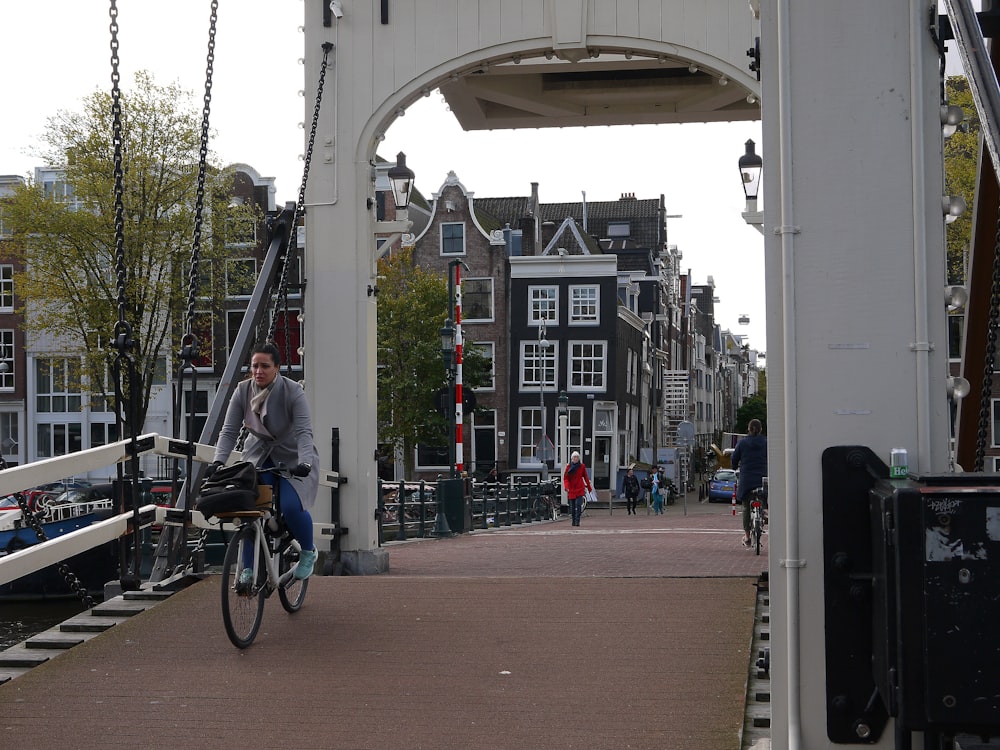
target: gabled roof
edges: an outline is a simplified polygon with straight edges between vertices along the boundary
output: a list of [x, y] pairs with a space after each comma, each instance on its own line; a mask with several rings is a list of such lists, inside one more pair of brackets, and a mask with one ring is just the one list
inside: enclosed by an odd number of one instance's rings
[[603, 254], [599, 244], [592, 236], [582, 231], [574, 219], [568, 217], [562, 223], [544, 249], [541, 255], [557, 255], [559, 249], [565, 249], [568, 255], [596, 255]]

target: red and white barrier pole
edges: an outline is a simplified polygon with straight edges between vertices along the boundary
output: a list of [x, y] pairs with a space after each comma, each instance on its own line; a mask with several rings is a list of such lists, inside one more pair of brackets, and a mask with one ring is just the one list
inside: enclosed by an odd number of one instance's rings
[[734, 488], [731, 501], [732, 509], [732, 515], [735, 516], [737, 515], [737, 503], [736, 492]]
[[457, 476], [461, 477], [464, 469], [463, 432], [463, 378], [462, 374], [463, 348], [461, 317], [461, 302], [462, 298], [461, 283], [461, 263], [455, 263], [455, 365], [456, 369], [455, 388], [455, 466]]

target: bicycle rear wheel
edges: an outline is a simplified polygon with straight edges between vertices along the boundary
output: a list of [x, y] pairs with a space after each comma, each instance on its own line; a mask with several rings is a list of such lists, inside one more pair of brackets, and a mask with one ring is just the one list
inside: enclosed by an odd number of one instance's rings
[[[221, 587], [223, 620], [226, 632], [232, 643], [239, 648], [246, 648], [253, 642], [261, 624], [265, 598], [262, 594], [262, 571], [255, 568], [252, 556], [249, 560], [244, 560], [244, 545], [249, 549], [255, 549], [256, 539], [256, 523], [243, 523], [230, 542], [225, 553]], [[250, 581], [241, 584], [240, 579], [243, 569], [253, 569], [253, 574]]]
[[755, 554], [759, 556], [761, 548], [762, 528], [762, 522], [759, 512], [755, 516], [753, 526], [753, 542], [755, 550]]
[[[308, 578], [300, 580], [293, 577], [289, 581], [287, 585], [279, 588], [278, 592], [280, 601], [284, 609], [291, 614], [300, 609], [304, 600], [308, 584]], [[279, 578], [297, 563], [299, 555], [299, 550], [290, 547], [281, 554], [279, 562]]]

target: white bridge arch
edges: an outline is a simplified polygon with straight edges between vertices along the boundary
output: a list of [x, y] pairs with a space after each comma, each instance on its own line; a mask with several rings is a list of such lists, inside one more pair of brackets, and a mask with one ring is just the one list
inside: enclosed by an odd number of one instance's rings
[[[936, 4], [922, 0], [700, 0], [341, 0], [331, 13], [329, 0], [304, 0], [306, 102], [312, 102], [324, 43], [334, 43], [307, 198], [306, 376], [323, 466], [331, 465], [331, 430], [340, 430], [340, 470], [350, 481], [340, 489], [347, 561], [358, 573], [385, 569], [374, 517], [376, 466], [375, 306], [366, 292], [373, 279], [372, 161], [381, 135], [412, 101], [438, 87], [466, 129], [763, 119], [770, 485], [774, 498], [770, 528], [772, 735], [774, 748], [833, 747], [826, 732], [821, 454], [832, 445], [865, 444], [888, 461], [890, 447], [909, 447], [911, 472], [945, 471], [948, 467], [947, 341], [941, 291], [944, 281], [939, 59], [928, 25]], [[761, 81], [746, 67], [759, 36]], [[875, 746], [891, 746], [891, 728]]]

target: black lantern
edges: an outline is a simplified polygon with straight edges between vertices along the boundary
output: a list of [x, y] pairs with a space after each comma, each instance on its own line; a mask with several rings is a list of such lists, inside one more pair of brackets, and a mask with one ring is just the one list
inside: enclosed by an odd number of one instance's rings
[[746, 150], [739, 160], [739, 166], [744, 193], [747, 200], [757, 200], [762, 168], [762, 158], [755, 153], [755, 144], [752, 139], [748, 139], [745, 144]]
[[397, 211], [405, 212], [408, 208], [413, 188], [414, 172], [406, 166], [405, 153], [399, 152], [396, 165], [388, 170], [387, 176], [391, 184], [396, 208]]

